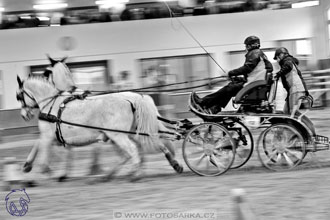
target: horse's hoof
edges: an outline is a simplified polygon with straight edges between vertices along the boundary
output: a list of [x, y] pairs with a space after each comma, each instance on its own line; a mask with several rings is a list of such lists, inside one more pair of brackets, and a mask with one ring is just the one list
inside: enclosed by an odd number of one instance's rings
[[107, 176], [103, 176], [99, 178], [99, 182], [103, 183], [111, 181], [113, 178], [113, 176], [111, 175], [105, 175]]
[[130, 182], [132, 182], [132, 183], [140, 181], [142, 178], [142, 176], [140, 175], [136, 175], [130, 178]]
[[36, 187], [38, 185], [35, 181], [31, 180], [29, 181], [27, 181], [23, 183], [24, 187]]
[[90, 175], [97, 175], [103, 173], [103, 172], [99, 165], [92, 165], [90, 169]]
[[178, 161], [174, 160], [173, 160], [171, 164], [171, 165], [176, 172], [178, 173], [182, 173], [183, 171], [183, 166], [178, 163]]
[[129, 175], [130, 177], [130, 182], [136, 182], [142, 179], [143, 175], [143, 172], [140, 170], [138, 170], [133, 172]]
[[58, 182], [64, 182], [69, 178], [65, 175], [62, 175], [64, 176], [60, 176], [58, 179]]
[[182, 166], [178, 163], [174, 165], [173, 164], [173, 169], [178, 173], [182, 173], [183, 171], [183, 166]]
[[49, 166], [43, 166], [41, 170], [41, 173], [44, 174], [51, 174], [51, 168], [50, 170]]
[[32, 169], [33, 168], [31, 163], [27, 162], [25, 162], [25, 164], [23, 166], [23, 172], [26, 173], [30, 172]]

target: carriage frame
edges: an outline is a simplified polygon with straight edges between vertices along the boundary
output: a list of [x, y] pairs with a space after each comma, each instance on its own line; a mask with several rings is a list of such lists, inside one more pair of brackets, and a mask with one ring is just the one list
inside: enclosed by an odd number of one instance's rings
[[192, 112], [205, 122], [197, 124], [190, 128], [187, 132], [183, 131], [184, 137], [182, 148], [184, 160], [189, 168], [195, 173], [202, 176], [215, 176], [220, 175], [231, 169], [237, 168], [241, 167], [248, 162], [252, 155], [256, 144], [256, 149], [259, 159], [263, 166], [273, 171], [290, 170], [300, 165], [307, 153], [328, 150], [330, 145], [329, 138], [316, 134], [314, 126], [310, 119], [305, 115], [307, 111], [303, 112], [299, 112], [299, 105], [291, 115], [275, 110], [275, 100], [278, 80], [268, 79], [265, 81], [258, 81], [254, 82], [248, 87], [243, 88], [236, 96], [232, 102], [240, 105], [237, 111], [224, 111], [214, 115], [203, 113], [197, 108], [191, 96], [188, 102], [188, 106]]

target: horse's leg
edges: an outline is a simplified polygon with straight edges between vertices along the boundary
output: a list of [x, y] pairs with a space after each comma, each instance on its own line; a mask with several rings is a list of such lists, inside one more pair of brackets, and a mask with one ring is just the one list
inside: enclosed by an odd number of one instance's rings
[[119, 149], [121, 153], [124, 157], [124, 160], [120, 163], [115, 166], [112, 171], [109, 172], [106, 176], [106, 180], [108, 180], [112, 178], [119, 170], [119, 168], [120, 168], [131, 159], [132, 161], [132, 169], [130, 173], [132, 176], [131, 181], [134, 181], [140, 178], [140, 169], [141, 161], [138, 149], [136, 145], [132, 142], [126, 134], [119, 134], [121, 135], [117, 135], [112, 138], [111, 138], [115, 143], [115, 144]]
[[39, 150], [41, 150], [41, 156], [42, 154], [41, 161], [41, 173], [46, 173], [50, 174], [51, 173], [51, 169], [49, 167], [49, 161], [50, 149], [53, 139], [46, 136], [42, 136], [39, 142]]
[[23, 166], [23, 172], [30, 172], [32, 170], [33, 166], [33, 162], [34, 162], [36, 157], [38, 153], [39, 144], [39, 140], [37, 140], [34, 144], [34, 145], [29, 154], [24, 165]]
[[139, 152], [140, 162], [140, 167], [141, 169], [145, 160], [144, 155], [144, 151], [143, 153], [141, 142], [140, 142], [135, 138], [133, 137], [135, 136], [129, 136], [130, 140], [134, 142], [134, 143], [137, 147]]
[[66, 145], [67, 154], [66, 156], [66, 160], [65, 173], [61, 175], [58, 179], [59, 182], [65, 182], [63, 181], [67, 180], [68, 176], [69, 173], [72, 168], [72, 163], [73, 159], [72, 148], [70, 145]]
[[141, 156], [138, 146], [134, 144], [135, 142], [131, 140], [127, 135], [126, 141], [125, 138], [122, 146], [125, 147], [125, 151], [129, 156], [132, 162], [131, 165], [131, 171], [129, 172], [130, 180], [131, 182], [141, 179], [142, 173], [141, 166], [142, 168], [142, 161], [143, 161], [140, 156]]
[[100, 147], [101, 146], [95, 146], [93, 149], [93, 157], [92, 162], [90, 168], [90, 175], [96, 175], [102, 173], [102, 171], [99, 164]]
[[179, 163], [175, 158], [175, 152], [173, 144], [168, 140], [163, 139], [162, 141], [162, 145], [161, 143], [160, 148], [164, 154], [167, 160], [168, 160], [170, 164], [177, 173], [182, 173], [183, 171], [183, 166], [179, 164]]
[[129, 159], [130, 159], [128, 155], [124, 154], [122, 148], [117, 143], [114, 139], [111, 138], [112, 142], [113, 145], [119, 154], [124, 156], [124, 159], [118, 163], [114, 166], [113, 165], [113, 169], [100, 179], [103, 182], [111, 180], [115, 174], [119, 171], [120, 167], [127, 163]]
[[[98, 145], [93, 148], [93, 157], [92, 162], [90, 168], [90, 175], [95, 175], [99, 174], [103, 172], [101, 168], [100, 169], [99, 160], [100, 151], [101, 146]], [[102, 132], [96, 139], [97, 140], [99, 144], [107, 142], [109, 139], [106, 135], [106, 134]]]

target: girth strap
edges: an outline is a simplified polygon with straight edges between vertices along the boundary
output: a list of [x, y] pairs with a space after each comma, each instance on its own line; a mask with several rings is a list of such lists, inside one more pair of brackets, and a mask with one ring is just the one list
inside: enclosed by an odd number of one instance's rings
[[[75, 95], [67, 97], [62, 103], [61, 103], [58, 111], [57, 116], [51, 115], [49, 111], [47, 114], [45, 113], [40, 112], [39, 115], [39, 119], [42, 120], [52, 123], [56, 123], [56, 129], [55, 133], [58, 141], [65, 147], [66, 145], [66, 143], [63, 137], [60, 125], [62, 122], [61, 117], [64, 110], [66, 104], [76, 99], [82, 99], [82, 97], [78, 95]], [[85, 95], [84, 99], [86, 97]]]

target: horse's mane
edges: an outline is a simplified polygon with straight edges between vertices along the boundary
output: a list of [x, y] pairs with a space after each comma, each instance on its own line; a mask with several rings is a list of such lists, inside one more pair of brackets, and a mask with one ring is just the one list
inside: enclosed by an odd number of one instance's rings
[[45, 77], [39, 76], [31, 76], [27, 78], [26, 82], [33, 83], [38, 83], [42, 82], [50, 86], [55, 88], [53, 84], [48, 81]]
[[44, 93], [50, 90], [57, 90], [56, 87], [45, 78], [40, 76], [30, 76], [29, 79], [28, 77], [24, 83], [24, 87], [28, 89], [35, 90], [35, 88], [40, 88], [40, 92], [43, 93]]

